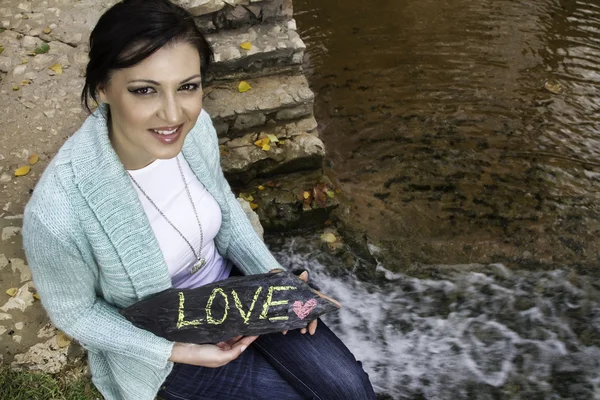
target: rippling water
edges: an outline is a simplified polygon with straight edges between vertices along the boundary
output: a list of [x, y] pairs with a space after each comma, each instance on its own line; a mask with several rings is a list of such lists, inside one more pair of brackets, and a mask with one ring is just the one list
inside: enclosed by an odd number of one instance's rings
[[599, 0], [370, 0], [294, 0], [300, 33], [308, 45], [305, 69], [317, 96], [316, 113], [328, 152], [328, 170], [352, 201], [351, 217], [373, 241], [391, 253], [387, 267], [398, 270], [415, 262], [431, 263], [504, 262], [507, 266], [550, 267], [571, 266], [596, 267], [600, 258], [600, 7]]
[[325, 316], [325, 320], [363, 363], [378, 394], [396, 399], [443, 399], [468, 400], [499, 399], [548, 400], [569, 399], [600, 400], [600, 282], [565, 270], [546, 272], [511, 271], [501, 264], [441, 266], [431, 267], [431, 277], [424, 279], [393, 273], [379, 266], [379, 280], [375, 283], [360, 282], [350, 275], [340, 275], [340, 259], [319, 250], [315, 243], [319, 238], [296, 238], [271, 243], [277, 258], [285, 265], [309, 269], [323, 292], [339, 300], [343, 306], [339, 312]]

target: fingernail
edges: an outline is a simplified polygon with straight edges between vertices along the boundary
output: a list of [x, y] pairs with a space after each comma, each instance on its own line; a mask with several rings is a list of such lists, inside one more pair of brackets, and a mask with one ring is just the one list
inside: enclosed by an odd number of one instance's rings
[[241, 352], [244, 352], [247, 347], [248, 346], [242, 346], [241, 348]]

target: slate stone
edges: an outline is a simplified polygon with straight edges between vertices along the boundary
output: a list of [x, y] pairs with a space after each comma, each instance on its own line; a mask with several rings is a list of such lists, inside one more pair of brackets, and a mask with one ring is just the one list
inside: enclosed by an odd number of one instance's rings
[[239, 335], [258, 335], [305, 327], [312, 320], [323, 314], [338, 309], [337, 305], [330, 301], [322, 298], [304, 282], [289, 271], [230, 278], [194, 289], [169, 289], [141, 301], [121, 311], [124, 316], [136, 326], [172, 341], [199, 344], [220, 342]]

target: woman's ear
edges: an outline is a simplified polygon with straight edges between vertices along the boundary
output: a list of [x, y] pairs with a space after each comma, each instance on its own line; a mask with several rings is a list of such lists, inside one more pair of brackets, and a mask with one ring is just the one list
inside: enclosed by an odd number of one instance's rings
[[103, 85], [99, 85], [97, 88], [96, 92], [98, 96], [100, 101], [106, 104], [109, 104], [108, 98], [107, 97], [105, 88]]

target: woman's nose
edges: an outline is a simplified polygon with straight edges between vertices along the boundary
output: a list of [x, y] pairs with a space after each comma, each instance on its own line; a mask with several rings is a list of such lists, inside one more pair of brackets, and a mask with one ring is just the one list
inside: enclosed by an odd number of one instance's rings
[[160, 117], [167, 122], [174, 125], [180, 122], [182, 112], [181, 107], [176, 96], [166, 96], [163, 100], [161, 109], [161, 113]]

